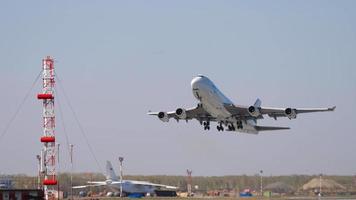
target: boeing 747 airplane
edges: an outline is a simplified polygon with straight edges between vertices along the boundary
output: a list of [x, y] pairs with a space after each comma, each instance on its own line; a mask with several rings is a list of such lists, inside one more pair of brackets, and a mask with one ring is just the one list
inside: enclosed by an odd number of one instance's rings
[[265, 131], [289, 129], [291, 128], [287, 127], [258, 126], [256, 120], [263, 119], [266, 114], [276, 120], [280, 117], [286, 117], [290, 119], [295, 119], [298, 114], [315, 112], [334, 111], [335, 107], [327, 108], [283, 108], [261, 107], [261, 100], [257, 99], [253, 106], [244, 106], [236, 105], [223, 94], [214, 84], [210, 79], [202, 75], [198, 75], [191, 80], [191, 85], [194, 97], [199, 101], [198, 105], [196, 107], [187, 109], [181, 108], [176, 109], [176, 111], [166, 112], [150, 112], [147, 114], [157, 116], [162, 122], [168, 122], [171, 117], [178, 121], [181, 120], [189, 120], [194, 119], [198, 120], [205, 130], [210, 130], [210, 122], [217, 122], [217, 130], [222, 132], [225, 128], [228, 131], [236, 131], [246, 133], [257, 134], [261, 131]]

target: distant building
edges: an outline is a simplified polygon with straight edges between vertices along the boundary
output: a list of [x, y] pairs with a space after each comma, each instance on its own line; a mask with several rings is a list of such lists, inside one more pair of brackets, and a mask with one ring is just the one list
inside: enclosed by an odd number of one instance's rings
[[43, 200], [44, 198], [44, 194], [43, 190], [33, 189], [1, 189], [0, 192], [0, 200]]
[[5, 177], [0, 177], [0, 189], [12, 189], [13, 185], [12, 179], [9, 177], [3, 176]]

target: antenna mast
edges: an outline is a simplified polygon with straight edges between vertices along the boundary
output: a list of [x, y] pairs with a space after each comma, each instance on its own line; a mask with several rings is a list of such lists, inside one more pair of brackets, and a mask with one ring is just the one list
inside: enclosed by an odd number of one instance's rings
[[55, 84], [54, 75], [54, 60], [49, 55], [42, 61], [43, 73], [42, 71], [43, 79], [43, 86], [42, 93], [38, 94], [37, 97], [38, 99], [43, 101], [43, 136], [41, 137], [41, 141], [43, 145], [42, 153], [41, 154], [42, 160], [41, 167], [41, 171], [44, 175], [44, 180], [42, 182], [46, 200], [52, 199], [56, 198], [54, 196], [55, 186], [57, 185], [56, 174], [56, 154], [55, 131], [55, 124], [54, 101], [54, 88]]

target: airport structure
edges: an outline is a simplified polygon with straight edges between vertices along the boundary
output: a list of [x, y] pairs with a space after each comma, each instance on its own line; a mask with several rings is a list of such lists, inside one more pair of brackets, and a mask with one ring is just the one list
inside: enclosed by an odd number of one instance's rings
[[54, 101], [54, 89], [55, 83], [54, 76], [54, 60], [48, 56], [42, 60], [42, 65], [43, 69], [42, 73], [43, 79], [43, 86], [42, 93], [38, 94], [37, 97], [38, 99], [43, 101], [43, 135], [40, 139], [43, 145], [41, 152], [41, 163], [40, 170], [44, 177], [42, 182], [43, 186], [45, 199], [54, 199], [54, 194], [55, 188], [57, 184], [56, 173], [56, 154], [55, 131], [55, 124]]
[[13, 185], [13, 181], [11, 177], [5, 176], [0, 176], [0, 190], [7, 189], [12, 189]]
[[40, 200], [44, 198], [43, 190], [39, 189], [1, 189], [0, 192], [0, 200]]

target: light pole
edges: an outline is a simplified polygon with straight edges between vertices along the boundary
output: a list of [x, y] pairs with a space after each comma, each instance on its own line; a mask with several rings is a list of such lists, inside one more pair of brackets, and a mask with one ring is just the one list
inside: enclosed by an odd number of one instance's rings
[[322, 193], [322, 174], [320, 174], [319, 177], [319, 195], [318, 193], [319, 199], [321, 199]]
[[38, 161], [38, 172], [37, 187], [39, 189], [41, 189], [41, 156], [40, 155], [36, 155], [36, 157]]
[[59, 158], [60, 150], [60, 143], [58, 143], [57, 146], [57, 159], [58, 163], [57, 168], [58, 166], [58, 172], [57, 177], [58, 175], [57, 180], [57, 199], [59, 200], [60, 198], [60, 186], [59, 182], [60, 168], [60, 156]]
[[261, 197], [263, 197], [263, 170], [260, 170], [260, 189]]
[[122, 187], [123, 183], [123, 170], [122, 172], [123, 168], [123, 163], [124, 157], [119, 157], [120, 167], [120, 196], [122, 199], [123, 195], [123, 185]]
[[186, 172], [187, 170], [187, 192], [189, 197], [192, 196], [192, 170], [187, 169]]
[[70, 177], [71, 193], [71, 200], [73, 200], [73, 149], [74, 145], [72, 144], [70, 144], [70, 154], [71, 170]]

